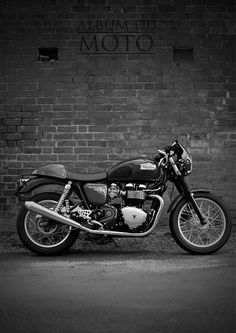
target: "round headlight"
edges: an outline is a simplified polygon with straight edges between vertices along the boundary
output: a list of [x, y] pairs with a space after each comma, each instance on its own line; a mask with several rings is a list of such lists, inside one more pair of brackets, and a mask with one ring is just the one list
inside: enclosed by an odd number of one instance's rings
[[190, 174], [192, 171], [192, 159], [188, 157], [185, 162], [185, 169], [187, 174]]

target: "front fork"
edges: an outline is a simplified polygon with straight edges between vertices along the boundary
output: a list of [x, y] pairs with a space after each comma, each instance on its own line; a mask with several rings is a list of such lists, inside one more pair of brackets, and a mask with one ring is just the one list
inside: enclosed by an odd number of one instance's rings
[[175, 182], [175, 185], [177, 189], [179, 192], [180, 193], [184, 194], [185, 196], [191, 204], [198, 217], [200, 221], [201, 225], [203, 225], [207, 224], [207, 223], [198, 206], [194, 197], [194, 193], [191, 192], [183, 176], [180, 177], [179, 176]]

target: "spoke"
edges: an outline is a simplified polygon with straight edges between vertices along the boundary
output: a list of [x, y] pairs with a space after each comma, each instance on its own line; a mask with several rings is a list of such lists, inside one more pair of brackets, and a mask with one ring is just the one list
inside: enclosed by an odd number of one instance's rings
[[67, 232], [60, 231], [52, 234], [43, 234], [36, 231], [31, 231], [31, 237], [37, 242], [41, 244], [48, 245], [52, 244], [56, 244], [56, 243], [61, 241], [63, 238], [67, 236]]
[[[197, 233], [197, 237], [195, 239], [194, 238], [192, 242], [195, 244], [197, 244], [196, 241], [197, 241], [199, 237], [199, 233]], [[190, 240], [191, 240], [191, 239], [190, 238]]]
[[194, 213], [193, 209], [190, 209], [190, 213], [193, 219], [194, 219], [195, 216]]
[[[214, 232], [215, 233], [217, 237], [215, 238], [218, 238], [221, 234], [221, 232], [219, 232], [213, 228], [211, 228], [211, 232]], [[210, 234], [210, 229], [208, 229], [209, 231]]]
[[213, 215], [214, 216], [216, 214], [218, 214], [218, 210], [217, 207], [216, 207], [212, 204], [208, 203], [208, 205], [205, 210], [202, 206], [204, 204], [202, 200], [201, 203], [199, 207], [200, 211], [201, 210], [203, 214], [209, 218], [212, 214], [210, 213], [214, 212]]
[[[191, 236], [192, 236], [192, 241], [194, 244], [196, 239], [197, 240], [199, 236], [199, 230], [197, 229], [195, 229]], [[190, 236], [190, 240], [191, 242], [191, 238]]]
[[[205, 233], [206, 237], [208, 237], [210, 241], [211, 239], [211, 242], [216, 242], [214, 241], [216, 240], [209, 232], [205, 231], [204, 230], [204, 235]], [[209, 242], [209, 243], [210, 243], [210, 242]]]
[[214, 229], [216, 230], [221, 229], [222, 229], [223, 225], [222, 224], [220, 225], [214, 225], [210, 222], [209, 221], [209, 226]]
[[53, 239], [53, 237], [48, 237], [49, 244], [55, 244], [55, 243]]
[[184, 234], [191, 233], [195, 231], [196, 231], [197, 233], [198, 229], [199, 228], [192, 226], [190, 230], [189, 229], [187, 230], [183, 230], [182, 228], [182, 231]]
[[211, 224], [215, 221], [222, 221], [222, 218], [220, 216], [216, 216], [214, 219], [210, 218], [209, 219], [209, 223], [211, 223]]
[[61, 232], [57, 232], [53, 233], [53, 236], [57, 236], [64, 235], [66, 234], [65, 230], [64, 233], [62, 230]]
[[185, 221], [187, 220], [183, 221], [180, 225], [181, 229], [185, 228], [184, 227], [188, 229], [190, 228], [188, 227], [193, 225], [192, 221], [189, 220]]
[[209, 205], [208, 204], [208, 209], [206, 215], [207, 213], [208, 218], [209, 218], [211, 210], [211, 206]]
[[55, 243], [52, 237], [52, 236], [49, 235], [44, 237], [46, 241], [46, 245], [50, 245], [50, 244], [54, 245]]
[[41, 242], [42, 244], [42, 241], [45, 237], [39, 234], [38, 232], [38, 234], [34, 233], [36, 234], [31, 235], [35, 237], [33, 238], [37, 241]]
[[36, 221], [31, 217], [30, 216], [29, 222], [30, 222], [34, 225], [36, 225]]
[[199, 205], [198, 203], [199, 210], [200, 209], [201, 211], [202, 207], [203, 203], [204, 204], [202, 200]]
[[52, 244], [52, 242], [50, 242], [50, 238], [49, 237], [45, 237], [45, 243], [43, 244], [48, 245]]
[[215, 220], [213, 219], [217, 218], [218, 214], [219, 216], [219, 212], [217, 209], [212, 215], [208, 215], [208, 219]]
[[198, 238], [200, 241], [203, 246], [204, 244], [204, 243], [201, 236], [203, 234], [199, 232], [198, 237]]

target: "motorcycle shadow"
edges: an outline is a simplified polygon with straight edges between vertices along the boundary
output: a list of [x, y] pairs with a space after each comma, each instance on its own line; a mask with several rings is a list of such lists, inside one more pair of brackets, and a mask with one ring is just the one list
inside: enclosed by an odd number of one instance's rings
[[[146, 260], [166, 258], [170, 257], [177, 256], [189, 257], [189, 254], [180, 250], [174, 251], [176, 252], [171, 251], [171, 252], [159, 250], [158, 249], [154, 250], [132, 250], [120, 249], [119, 251], [115, 249], [111, 250], [110, 248], [109, 250], [101, 249], [97, 250], [71, 249], [67, 255], [72, 258], [78, 257], [79, 260], [112, 260], [117, 259], [122, 260], [133, 259]], [[64, 255], [59, 256], [62, 258]]]

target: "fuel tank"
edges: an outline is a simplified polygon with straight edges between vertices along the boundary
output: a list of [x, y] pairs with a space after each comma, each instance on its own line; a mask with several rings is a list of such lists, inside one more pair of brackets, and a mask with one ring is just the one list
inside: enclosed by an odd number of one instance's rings
[[132, 182], [136, 182], [140, 181], [145, 182], [152, 182], [156, 181], [161, 182], [164, 180], [164, 171], [155, 164], [154, 164], [152, 160], [145, 158], [141, 157], [139, 158], [135, 158], [123, 161], [116, 165], [111, 168], [108, 172], [108, 179], [109, 181]]

